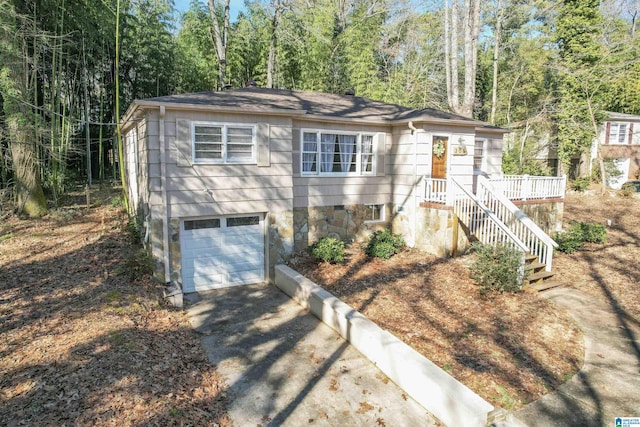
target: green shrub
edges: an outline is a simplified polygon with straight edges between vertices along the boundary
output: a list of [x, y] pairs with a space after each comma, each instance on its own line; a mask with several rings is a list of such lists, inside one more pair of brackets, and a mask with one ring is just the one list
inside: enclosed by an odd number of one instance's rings
[[382, 229], [373, 233], [365, 249], [365, 253], [370, 256], [386, 259], [401, 251], [405, 247], [405, 243], [402, 237], [398, 234], [393, 234], [389, 229]]
[[344, 249], [345, 245], [343, 241], [333, 237], [324, 237], [310, 247], [309, 251], [314, 258], [323, 260], [323, 261], [331, 263], [340, 263], [344, 261]]
[[566, 231], [555, 233], [553, 237], [558, 245], [558, 251], [566, 253], [571, 254], [582, 249], [584, 245], [583, 243], [582, 234], [579, 229], [571, 229], [571, 228]]
[[577, 178], [570, 183], [570, 187], [572, 190], [582, 192], [586, 190], [589, 186], [591, 182], [590, 178], [584, 177], [580, 178]]
[[558, 250], [570, 254], [582, 249], [584, 245], [584, 242], [604, 244], [606, 240], [606, 229], [604, 225], [578, 222], [572, 222], [567, 230], [563, 232], [555, 233], [554, 239], [559, 245]]
[[496, 246], [487, 245], [476, 242], [471, 246], [476, 255], [476, 258], [470, 267], [471, 277], [483, 288], [481, 292], [495, 291], [502, 292], [516, 292], [520, 290], [521, 286], [522, 253], [511, 247], [502, 245]]
[[591, 243], [604, 244], [606, 241], [606, 230], [605, 226], [601, 224], [587, 223], [579, 223], [580, 228], [583, 236], [583, 241]]

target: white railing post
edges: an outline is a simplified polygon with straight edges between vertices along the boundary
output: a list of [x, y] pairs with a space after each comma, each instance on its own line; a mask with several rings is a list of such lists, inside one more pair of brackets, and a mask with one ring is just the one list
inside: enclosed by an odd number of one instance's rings
[[445, 204], [448, 206], [454, 206], [455, 200], [455, 192], [456, 192], [451, 178], [447, 178], [445, 185], [446, 197], [446, 199]]
[[531, 187], [530, 189], [531, 182], [529, 179], [529, 175], [525, 174], [522, 179], [521, 194], [521, 196], [522, 200], [526, 201], [531, 193]]

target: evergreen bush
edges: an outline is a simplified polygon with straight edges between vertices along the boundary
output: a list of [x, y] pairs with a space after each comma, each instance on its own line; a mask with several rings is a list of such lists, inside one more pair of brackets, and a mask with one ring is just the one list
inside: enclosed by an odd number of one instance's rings
[[604, 225], [599, 224], [576, 222], [572, 222], [567, 230], [563, 232], [555, 233], [554, 239], [559, 246], [557, 250], [570, 254], [582, 249], [585, 242], [603, 244], [606, 242], [606, 229]]
[[373, 233], [365, 249], [365, 253], [369, 256], [387, 259], [399, 252], [405, 247], [405, 243], [402, 237], [398, 234], [393, 234], [389, 229], [382, 229]]
[[310, 247], [309, 252], [314, 258], [323, 260], [324, 262], [335, 263], [340, 263], [344, 261], [344, 249], [345, 247], [344, 242], [334, 237], [324, 237]]
[[516, 292], [520, 290], [522, 285], [520, 274], [523, 260], [521, 252], [514, 248], [505, 245], [493, 246], [476, 242], [471, 246], [476, 255], [476, 258], [470, 268], [471, 276], [482, 288], [481, 292], [495, 291], [502, 292]]

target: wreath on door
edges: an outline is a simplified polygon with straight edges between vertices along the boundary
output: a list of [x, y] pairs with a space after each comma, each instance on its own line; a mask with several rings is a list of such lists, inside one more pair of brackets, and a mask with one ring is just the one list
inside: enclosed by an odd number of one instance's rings
[[433, 145], [433, 153], [436, 157], [441, 158], [442, 158], [445, 152], [445, 146], [444, 141], [440, 140], [437, 140]]

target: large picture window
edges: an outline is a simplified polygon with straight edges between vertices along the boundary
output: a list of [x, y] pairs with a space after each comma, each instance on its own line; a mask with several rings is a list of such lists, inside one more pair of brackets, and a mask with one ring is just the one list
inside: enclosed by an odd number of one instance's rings
[[350, 174], [363, 175], [374, 173], [374, 158], [373, 135], [358, 133], [344, 133], [321, 131], [302, 131], [302, 151], [301, 166], [302, 174], [339, 175]]
[[193, 144], [193, 158], [196, 163], [256, 163], [255, 132], [255, 127], [251, 126], [243, 125], [211, 124], [207, 123], [194, 123], [192, 126]]

